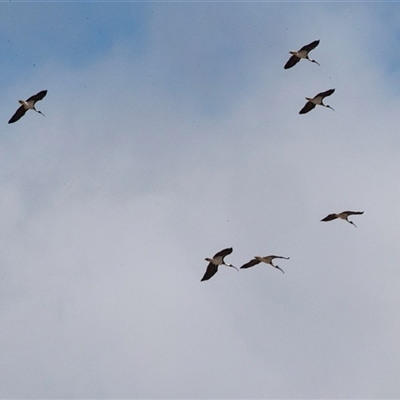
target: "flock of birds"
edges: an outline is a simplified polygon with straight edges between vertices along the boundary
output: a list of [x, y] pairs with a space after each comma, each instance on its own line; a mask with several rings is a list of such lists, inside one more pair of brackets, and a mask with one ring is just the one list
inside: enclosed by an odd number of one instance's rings
[[[201, 281], [206, 281], [216, 274], [220, 265], [223, 265], [234, 268], [238, 271], [240, 270], [233, 265], [225, 263], [224, 258], [233, 252], [233, 248], [227, 248], [220, 251], [213, 256], [213, 258], [206, 258], [205, 260], [209, 262], [205, 273]], [[302, 58], [321, 66], [318, 62], [309, 58], [308, 54], [319, 45], [319, 39], [304, 46], [299, 51], [290, 51], [291, 56], [283, 68], [288, 69], [296, 65]], [[306, 97], [307, 102], [298, 114], [306, 114], [318, 105], [334, 110], [332, 107], [323, 103], [324, 98], [333, 94], [336, 89], [330, 89], [320, 93], [318, 93], [315, 97], [311, 98]], [[261, 263], [268, 264], [284, 273], [284, 271], [277, 265], [273, 264], [273, 259], [284, 259], [288, 260], [291, 257], [287, 257], [272, 255], [262, 257], [257, 255], [251, 260], [240, 267], [240, 269], [244, 269], [249, 268]], [[321, 220], [321, 222], [331, 221], [335, 219], [342, 219], [355, 226], [354, 222], [351, 221], [347, 218], [352, 215], [360, 215], [364, 213], [363, 211], [342, 211], [344, 212], [330, 214]]]
[[[209, 262], [205, 273], [201, 281], [207, 281], [216, 274], [220, 265], [232, 267], [239, 271], [234, 265], [225, 263], [224, 258], [233, 252], [233, 248], [227, 248], [218, 252], [211, 258], [204, 259]], [[36, 102], [41, 100], [47, 95], [47, 90], [43, 90], [25, 100], [19, 100], [20, 106], [8, 122], [10, 124], [15, 122], [22, 118], [28, 110], [33, 110], [44, 116], [43, 113], [35, 108]], [[290, 51], [291, 56], [283, 68], [288, 69], [296, 65], [302, 58], [321, 66], [318, 62], [308, 57], [309, 52], [318, 46], [320, 40], [316, 40], [311, 43], [304, 46], [299, 51]], [[307, 102], [304, 107], [300, 110], [299, 114], [304, 114], [314, 109], [317, 104], [334, 110], [331, 106], [323, 104], [324, 98], [333, 94], [336, 89], [330, 89], [311, 98], [306, 97]], [[284, 259], [288, 260], [291, 257], [287, 257], [272, 255], [262, 257], [257, 255], [251, 260], [240, 267], [240, 269], [246, 269], [261, 263], [265, 263], [270, 265], [284, 273], [283, 269], [271, 262], [275, 259]], [[337, 214], [332, 212], [320, 221], [330, 221], [336, 219], [343, 219], [356, 227], [355, 223], [347, 219], [352, 215], [362, 215], [363, 211], [344, 211]]]

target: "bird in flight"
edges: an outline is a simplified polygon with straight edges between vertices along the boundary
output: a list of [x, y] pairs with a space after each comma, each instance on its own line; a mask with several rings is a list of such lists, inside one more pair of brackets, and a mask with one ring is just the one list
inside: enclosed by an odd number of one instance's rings
[[27, 99], [26, 101], [24, 100], [18, 100], [21, 105], [14, 114], [8, 122], [9, 124], [13, 123], [17, 121], [29, 110], [33, 110], [45, 116], [41, 111], [37, 110], [36, 111], [35, 104], [36, 102], [41, 100], [46, 96], [47, 92], [47, 90], [43, 90]]
[[284, 67], [284, 69], [288, 69], [292, 67], [298, 63], [302, 58], [310, 61], [317, 64], [317, 65], [321, 65], [318, 62], [309, 58], [308, 55], [309, 52], [317, 47], [319, 43], [319, 39], [309, 44], [304, 46], [298, 51], [292, 51], [288, 52], [292, 55], [287, 62]]
[[356, 226], [354, 223], [354, 222], [348, 220], [348, 217], [351, 215], [360, 215], [364, 213], [364, 211], [361, 212], [357, 211], [345, 211], [338, 214], [334, 213], [328, 215], [320, 221], [330, 221], [338, 218], [341, 219], [345, 220], [356, 227]]
[[307, 113], [313, 109], [314, 109], [316, 105], [320, 105], [331, 109], [334, 111], [334, 110], [331, 106], [323, 104], [323, 101], [325, 97], [329, 96], [334, 93], [335, 89], [331, 89], [324, 92], [317, 94], [314, 98], [310, 98], [306, 97], [307, 102], [304, 107], [300, 110], [299, 114], [303, 114]]
[[225, 265], [229, 267], [232, 267], [238, 270], [236, 267], [230, 264], [226, 264], [224, 260], [224, 258], [228, 255], [232, 253], [233, 249], [234, 248], [227, 248], [215, 254], [213, 258], [206, 258], [205, 260], [209, 262], [205, 273], [201, 281], [204, 281], [209, 279], [217, 273], [219, 264], [220, 265]]
[[290, 257], [286, 257], [280, 256], [271, 255], [269, 256], [262, 257], [260, 256], [256, 256], [251, 260], [245, 264], [240, 267], [241, 269], [248, 268], [252, 267], [262, 262], [269, 264], [274, 267], [280, 270], [284, 273], [284, 271], [278, 266], [273, 264], [272, 260], [277, 258], [284, 259], [290, 259]]

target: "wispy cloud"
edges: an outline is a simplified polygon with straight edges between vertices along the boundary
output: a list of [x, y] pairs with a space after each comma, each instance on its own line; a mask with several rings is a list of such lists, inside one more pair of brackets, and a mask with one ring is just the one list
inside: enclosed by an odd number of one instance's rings
[[[398, 284], [397, 206], [399, 197], [397, 111], [399, 103], [394, 85], [397, 81], [393, 57], [381, 50], [377, 59], [370, 55], [383, 37], [393, 43], [397, 30], [395, 19], [387, 15], [388, 5], [216, 3], [138, 5], [84, 4], [62, 5], [62, 11], [55, 11], [55, 5], [28, 6], [3, 4], [2, 44], [14, 42], [29, 71], [18, 78], [24, 64], [7, 59], [3, 64], [9, 79], [1, 95], [0, 117], [4, 122], [0, 144], [0, 220], [0, 318], [1, 356], [0, 393], [1, 397], [227, 398], [398, 397]], [[288, 257], [283, 274], [264, 264], [239, 273], [223, 266], [211, 281], [199, 283], [208, 263], [203, 259], [228, 246], [234, 246], [229, 261], [238, 266], [256, 255], [280, 254]], [[17, 100], [44, 88], [50, 90], [40, 106], [47, 118], [29, 112], [13, 126], [6, 123], [18, 105]], [[314, 55], [322, 67], [302, 61], [292, 71], [283, 70], [289, 52], [317, 38], [322, 40]], [[298, 114], [307, 97], [330, 88], [337, 88], [329, 100], [336, 112], [318, 107], [307, 115]], [[342, 221], [319, 222], [326, 214], [352, 208], [366, 212], [356, 220], [357, 229]], [[38, 31], [23, 44], [28, 20]], [[77, 44], [76, 62], [69, 60], [81, 34], [89, 41]], [[30, 66], [35, 49], [39, 49], [35, 68]], [[379, 32], [375, 43], [372, 31]]]

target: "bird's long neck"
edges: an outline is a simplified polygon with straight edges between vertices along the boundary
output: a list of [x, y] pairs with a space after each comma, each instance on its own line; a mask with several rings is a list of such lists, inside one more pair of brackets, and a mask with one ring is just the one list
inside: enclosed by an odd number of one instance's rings
[[311, 59], [307, 57], [307, 59], [311, 62], [315, 63], [319, 66], [321, 65], [315, 60]]
[[354, 222], [350, 221], [347, 219], [345, 220], [354, 226], [357, 227]]
[[237, 267], [233, 266], [234, 265], [224, 263], [225, 266], [232, 267], [236, 269], [238, 271], [239, 271]]
[[45, 117], [45, 115], [40, 111], [35, 109], [37, 108], [33, 107], [33, 110]]

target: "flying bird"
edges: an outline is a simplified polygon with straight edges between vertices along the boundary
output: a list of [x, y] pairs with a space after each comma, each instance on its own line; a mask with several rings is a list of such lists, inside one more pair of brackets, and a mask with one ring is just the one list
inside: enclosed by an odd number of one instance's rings
[[317, 61], [313, 60], [308, 57], [308, 53], [318, 46], [320, 40], [316, 40], [309, 44], [304, 46], [298, 51], [292, 51], [288, 52], [292, 55], [285, 65], [283, 69], [288, 69], [292, 67], [298, 63], [302, 58], [310, 61], [317, 64], [318, 65], [320, 65]]
[[46, 96], [47, 92], [47, 90], [43, 90], [27, 99], [26, 101], [24, 100], [19, 100], [20, 106], [15, 113], [8, 122], [9, 124], [18, 121], [25, 114], [27, 110], [33, 110], [45, 116], [41, 111], [37, 110], [36, 111], [35, 104], [36, 102], [41, 100]]
[[224, 260], [224, 258], [228, 255], [232, 253], [233, 249], [234, 248], [226, 248], [226, 249], [219, 251], [221, 252], [216, 253], [212, 259], [208, 258], [204, 259], [209, 262], [205, 273], [201, 281], [204, 281], [209, 279], [217, 273], [219, 264], [220, 265], [225, 265], [229, 267], [232, 267], [238, 270], [236, 267], [230, 264], [226, 264]]
[[364, 213], [362, 210], [362, 212], [356, 211], [345, 211], [338, 214], [335, 213], [331, 214], [330, 214], [321, 220], [321, 222], [324, 221], [330, 221], [339, 218], [345, 220], [356, 227], [356, 226], [353, 222], [348, 220], [348, 217], [351, 215], [360, 215]]
[[306, 97], [307, 102], [304, 107], [300, 110], [299, 114], [303, 114], [307, 113], [313, 109], [316, 105], [320, 105], [331, 109], [334, 111], [334, 110], [331, 106], [323, 104], [323, 99], [328, 96], [329, 96], [334, 93], [335, 89], [331, 89], [324, 92], [317, 94], [314, 98], [310, 98]]
[[249, 268], [258, 264], [262, 262], [269, 264], [274, 267], [280, 270], [284, 273], [284, 271], [278, 266], [273, 264], [272, 260], [276, 258], [285, 259], [290, 259], [290, 257], [285, 257], [281, 256], [269, 255], [271, 256], [259, 257], [261, 256], [256, 256], [251, 260], [245, 264], [240, 267], [241, 269], [248, 268]]

